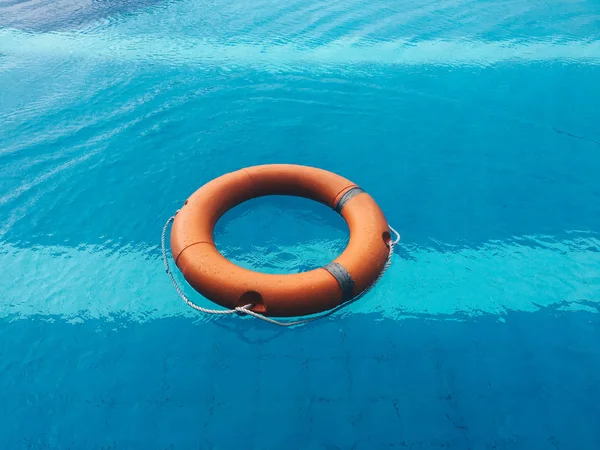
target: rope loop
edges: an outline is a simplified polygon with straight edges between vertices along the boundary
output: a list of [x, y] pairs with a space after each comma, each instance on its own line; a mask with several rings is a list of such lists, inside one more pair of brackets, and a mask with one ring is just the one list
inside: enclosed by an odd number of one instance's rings
[[338, 306], [318, 315], [312, 317], [291, 321], [283, 321], [273, 319], [251, 310], [251, 304], [244, 305], [231, 310], [223, 309], [212, 309], [204, 308], [196, 304], [188, 298], [178, 284], [170, 268], [167, 255], [166, 242], [166, 235], [169, 225], [174, 221], [175, 217], [179, 210], [177, 210], [175, 214], [167, 220], [163, 228], [161, 238], [162, 255], [166, 273], [169, 277], [176, 291], [182, 300], [190, 307], [200, 312], [211, 315], [225, 315], [237, 313], [240, 315], [248, 315], [275, 325], [285, 327], [290, 327], [305, 324], [326, 317], [356, 301], [368, 293], [382, 277], [391, 264], [394, 247], [400, 242], [400, 234], [393, 227], [388, 224], [389, 228], [395, 234], [396, 238], [387, 244], [389, 249], [388, 257], [383, 268], [375, 280], [362, 292], [350, 300], [339, 305]]

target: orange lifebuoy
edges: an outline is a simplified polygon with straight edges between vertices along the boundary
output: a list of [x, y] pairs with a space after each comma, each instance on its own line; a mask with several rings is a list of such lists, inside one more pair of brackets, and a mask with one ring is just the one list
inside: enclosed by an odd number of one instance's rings
[[[378, 277], [388, 259], [390, 246], [390, 228], [382, 211], [373, 198], [354, 183], [334, 173], [313, 167], [284, 164], [275, 164], [250, 167], [223, 175], [207, 183], [190, 196], [175, 217], [170, 238], [173, 259], [188, 283], [198, 292], [211, 301], [230, 309], [246, 305], [253, 311], [267, 316], [280, 317], [301, 316], [327, 311], [353, 298], [369, 287]], [[265, 274], [244, 269], [226, 259], [217, 249], [213, 240], [213, 230], [220, 217], [234, 207], [248, 200], [266, 195], [288, 195], [308, 198], [330, 206], [344, 218], [349, 228], [350, 239], [346, 249], [333, 261], [322, 268], [295, 274]]]

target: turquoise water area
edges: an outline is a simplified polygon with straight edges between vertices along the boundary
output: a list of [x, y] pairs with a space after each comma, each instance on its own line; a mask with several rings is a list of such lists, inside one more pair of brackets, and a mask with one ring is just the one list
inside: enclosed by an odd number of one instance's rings
[[[0, 0], [0, 449], [383, 449], [600, 449], [600, 4], [596, 1], [341, 1], [291, 0], [162, 1]], [[185, 305], [176, 295], [162, 266], [159, 237], [164, 223], [193, 191], [216, 176], [250, 165], [281, 162], [312, 165], [339, 173], [359, 184], [375, 198], [403, 238], [382, 281], [363, 299], [327, 319], [296, 329], [282, 329], [248, 317], [207, 318]], [[344, 221], [328, 208], [303, 199], [276, 197], [253, 200], [230, 211], [216, 226], [216, 245], [228, 258], [245, 267], [273, 273], [299, 272], [326, 264], [344, 249], [348, 235]], [[212, 305], [186, 286], [185, 292], [203, 307]]]

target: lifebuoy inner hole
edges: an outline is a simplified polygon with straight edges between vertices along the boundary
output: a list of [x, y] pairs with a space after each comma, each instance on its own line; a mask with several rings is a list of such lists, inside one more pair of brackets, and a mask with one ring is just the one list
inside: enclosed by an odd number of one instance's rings
[[[246, 269], [268, 274], [301, 273], [320, 268], [338, 256], [345, 250], [349, 235], [349, 228], [343, 217], [327, 206], [307, 198], [274, 195], [250, 199], [230, 209], [217, 221], [214, 231], [215, 248], [236, 264]], [[249, 238], [245, 230], [250, 227], [255, 230]]]

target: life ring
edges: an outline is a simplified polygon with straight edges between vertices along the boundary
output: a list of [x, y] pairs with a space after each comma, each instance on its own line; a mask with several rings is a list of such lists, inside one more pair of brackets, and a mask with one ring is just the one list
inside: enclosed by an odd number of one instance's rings
[[[250, 305], [248, 309], [266, 316], [279, 317], [303, 316], [327, 311], [348, 301], [367, 289], [380, 275], [390, 255], [390, 228], [383, 212], [371, 196], [354, 183], [334, 173], [313, 167], [285, 164], [275, 164], [249, 167], [223, 175], [207, 183], [190, 196], [174, 218], [170, 239], [172, 256], [187, 282], [200, 294], [217, 304], [230, 309]], [[229, 210], [245, 201], [266, 195], [288, 195], [308, 198], [330, 206], [344, 218], [349, 228], [349, 242], [345, 250], [332, 262], [321, 268], [295, 274], [267, 274], [247, 270], [227, 260], [217, 249], [213, 240], [213, 230], [219, 218]]]

